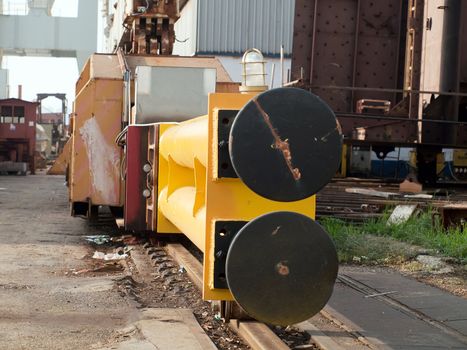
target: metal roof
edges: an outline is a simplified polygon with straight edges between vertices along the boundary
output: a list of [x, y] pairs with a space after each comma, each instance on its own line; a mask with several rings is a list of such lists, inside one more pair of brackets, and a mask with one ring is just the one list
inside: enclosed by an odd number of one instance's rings
[[290, 55], [292, 51], [293, 27], [295, 0], [197, 0], [197, 35], [196, 52], [202, 54], [242, 54], [246, 49], [254, 47], [259, 49], [266, 55], [280, 55], [280, 45], [284, 45], [285, 54]]

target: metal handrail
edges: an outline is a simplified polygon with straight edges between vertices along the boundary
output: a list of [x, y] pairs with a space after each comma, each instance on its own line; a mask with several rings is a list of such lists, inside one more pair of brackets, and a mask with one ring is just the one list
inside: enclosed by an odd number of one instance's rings
[[397, 117], [382, 115], [357, 114], [349, 113], [341, 113], [337, 112], [336, 115], [340, 118], [354, 118], [371, 120], [378, 119], [382, 121], [399, 121], [413, 123], [428, 123], [458, 125], [466, 125], [467, 127], [467, 122], [462, 122], [445, 120], [433, 119], [416, 119], [405, 117]]
[[377, 88], [359, 87], [341, 86], [325, 85], [314, 85], [308, 87], [311, 89], [336, 90], [357, 91], [379, 92], [396, 93], [421, 94], [428, 94], [437, 95], [450, 96], [467, 97], [467, 93], [460, 93], [441, 91], [418, 90], [402, 89]]

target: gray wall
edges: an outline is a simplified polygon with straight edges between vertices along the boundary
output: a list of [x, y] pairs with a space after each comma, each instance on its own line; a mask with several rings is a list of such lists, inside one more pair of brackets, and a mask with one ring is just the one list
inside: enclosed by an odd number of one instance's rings
[[2, 69], [0, 69], [0, 99], [4, 99], [8, 98], [7, 94], [8, 78], [8, 70]]
[[187, 54], [241, 55], [246, 50], [253, 47], [260, 49], [266, 55], [279, 55], [281, 44], [283, 44], [287, 55], [291, 55], [292, 47], [294, 10], [295, 0], [191, 0], [182, 13], [182, 17], [176, 25], [176, 34], [178, 39], [186, 42], [176, 44], [176, 53]]

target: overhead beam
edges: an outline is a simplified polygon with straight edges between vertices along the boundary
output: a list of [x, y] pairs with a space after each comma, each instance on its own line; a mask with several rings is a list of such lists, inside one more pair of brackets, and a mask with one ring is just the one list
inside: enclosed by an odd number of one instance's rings
[[72, 57], [77, 57], [79, 68], [82, 69], [88, 56], [97, 50], [97, 27], [98, 3], [94, 0], [79, 0], [78, 17], [74, 18], [53, 17], [48, 16], [46, 12], [38, 12], [30, 13], [26, 16], [20, 16], [0, 15], [0, 45], [4, 50], [4, 55], [35, 56]]

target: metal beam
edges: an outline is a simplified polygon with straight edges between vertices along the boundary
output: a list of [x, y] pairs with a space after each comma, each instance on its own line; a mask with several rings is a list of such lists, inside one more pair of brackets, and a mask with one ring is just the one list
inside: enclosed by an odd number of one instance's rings
[[0, 45], [4, 50], [4, 55], [35, 56], [76, 57], [80, 70], [84, 65], [85, 61], [90, 54], [94, 53], [97, 49], [97, 2], [94, 0], [79, 0], [78, 17], [74, 18], [51, 17], [47, 15], [46, 11], [42, 12], [31, 11], [27, 16], [20, 16], [0, 15]]

